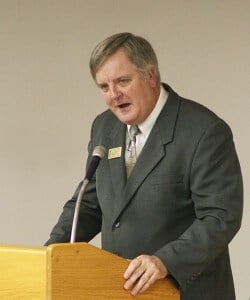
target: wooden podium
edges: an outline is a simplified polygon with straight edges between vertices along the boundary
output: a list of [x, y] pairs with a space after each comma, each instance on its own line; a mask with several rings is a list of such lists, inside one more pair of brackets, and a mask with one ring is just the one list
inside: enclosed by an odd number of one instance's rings
[[123, 288], [124, 281], [123, 276], [124, 271], [128, 265], [128, 261], [124, 259], [86, 243], [63, 244], [54, 244], [47, 247], [0, 246], [0, 300], [14, 299], [23, 300], [76, 300], [80, 299], [91, 300], [107, 299], [105, 300], [141, 299], [156, 300], [160, 299], [171, 300], [180, 300], [180, 295], [178, 290], [169, 279], [163, 279], [158, 281], [147, 291], [135, 297]]

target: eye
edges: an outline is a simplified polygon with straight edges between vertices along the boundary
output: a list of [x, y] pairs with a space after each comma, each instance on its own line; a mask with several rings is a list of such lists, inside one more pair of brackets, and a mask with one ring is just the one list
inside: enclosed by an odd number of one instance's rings
[[107, 84], [100, 84], [99, 87], [100, 88], [102, 92], [106, 92], [110, 89], [109, 88]]
[[126, 86], [130, 81], [130, 79], [126, 78], [120, 78], [118, 82], [120, 86]]

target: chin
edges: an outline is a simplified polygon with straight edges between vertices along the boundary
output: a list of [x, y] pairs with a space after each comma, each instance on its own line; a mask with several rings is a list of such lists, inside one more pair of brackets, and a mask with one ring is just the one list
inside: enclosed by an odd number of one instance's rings
[[134, 120], [129, 118], [125, 118], [122, 116], [116, 115], [116, 116], [122, 123], [129, 124], [133, 124]]

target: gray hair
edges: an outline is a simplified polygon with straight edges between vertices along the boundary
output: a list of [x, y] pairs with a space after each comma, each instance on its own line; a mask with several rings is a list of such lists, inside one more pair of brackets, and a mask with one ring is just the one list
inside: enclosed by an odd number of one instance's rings
[[145, 79], [148, 79], [148, 71], [150, 67], [155, 67], [156, 71], [158, 84], [160, 84], [160, 74], [158, 65], [158, 61], [155, 53], [150, 43], [145, 39], [139, 36], [136, 36], [130, 33], [125, 32], [113, 35], [107, 38], [98, 44], [93, 51], [91, 55], [89, 65], [92, 76], [95, 81], [96, 77], [96, 74], [98, 70], [107, 58], [109, 57], [117, 51], [122, 48], [125, 52], [132, 63], [136, 68], [139, 71], [144, 75]]

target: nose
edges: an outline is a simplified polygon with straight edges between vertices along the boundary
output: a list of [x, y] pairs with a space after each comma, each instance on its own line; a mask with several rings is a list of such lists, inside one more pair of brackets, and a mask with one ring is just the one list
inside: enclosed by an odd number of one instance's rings
[[121, 96], [121, 91], [119, 89], [119, 87], [118, 87], [114, 85], [115, 86], [111, 86], [110, 89], [110, 96], [112, 100], [116, 100], [120, 98], [119, 97]]

